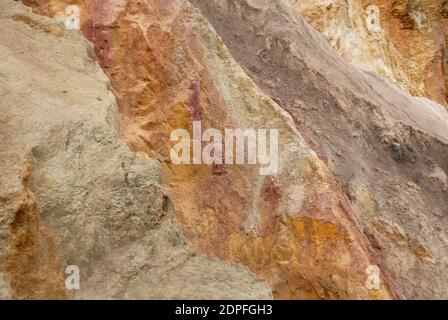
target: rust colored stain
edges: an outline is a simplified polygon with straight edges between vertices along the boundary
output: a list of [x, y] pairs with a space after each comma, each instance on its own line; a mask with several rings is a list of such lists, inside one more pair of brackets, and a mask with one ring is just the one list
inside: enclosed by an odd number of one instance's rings
[[193, 121], [200, 121], [202, 112], [200, 102], [200, 81], [195, 79], [192, 83], [191, 87], [192, 93], [188, 106], [190, 111], [191, 117]]
[[14, 220], [11, 224], [11, 240], [12, 244], [6, 258], [5, 270], [11, 286], [15, 299], [66, 299], [67, 296], [64, 285], [63, 270], [55, 237], [41, 224], [40, 217], [40, 211], [32, 194], [28, 189], [28, 181], [30, 173], [30, 165], [25, 167], [22, 178], [24, 190], [19, 201], [19, 206], [15, 214]]
[[260, 233], [261, 235], [265, 235], [273, 232], [275, 228], [275, 224], [277, 216], [278, 208], [282, 197], [280, 188], [276, 184], [272, 177], [268, 177], [266, 180], [264, 190], [264, 197], [263, 201], [261, 205], [261, 210]]
[[227, 174], [227, 170], [225, 165], [223, 164], [213, 164], [212, 170], [213, 174], [218, 176], [225, 175]]

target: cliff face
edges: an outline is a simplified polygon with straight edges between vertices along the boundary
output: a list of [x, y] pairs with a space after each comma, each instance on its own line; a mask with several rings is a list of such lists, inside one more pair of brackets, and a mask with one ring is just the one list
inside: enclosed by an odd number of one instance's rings
[[440, 104], [448, 106], [448, 74], [447, 67], [448, 55], [447, 50], [448, 28], [447, 1], [441, 0], [422, 1], [418, 0], [374, 0], [370, 1], [340, 0], [293, 0], [294, 4], [303, 15], [305, 19], [317, 29], [325, 34], [334, 48], [348, 61], [368, 71], [374, 72], [415, 96], [423, 96], [435, 101]]
[[[129, 161], [143, 161], [140, 165], [146, 167], [124, 177], [137, 177], [138, 183], [114, 184], [106, 180], [99, 185], [110, 186], [92, 209], [99, 218], [90, 224], [96, 237], [106, 237], [115, 247], [75, 247], [70, 251], [69, 234], [82, 234], [87, 224], [63, 233], [64, 220], [57, 220], [50, 206], [40, 206], [50, 230], [65, 241], [67, 252], [80, 252], [89, 257], [90, 269], [112, 264], [115, 270], [127, 270], [139, 274], [121, 286], [113, 285], [124, 281], [118, 276], [109, 284], [96, 290], [97, 285], [106, 282], [104, 273], [87, 273], [89, 290], [80, 292], [76, 297], [109, 296], [111, 290], [115, 297], [140, 297], [162, 275], [166, 261], [179, 261], [169, 253], [174, 243], [188, 258], [189, 250], [208, 257], [195, 257], [190, 267], [183, 269], [184, 264], [175, 262], [170, 270], [176, 270], [165, 281], [173, 285], [182, 280], [185, 287], [193, 289], [187, 278], [207, 274], [211, 259], [220, 267], [219, 275], [211, 278], [227, 281], [232, 278], [230, 289], [210, 296], [269, 297], [263, 282], [237, 265], [233, 272], [227, 262], [242, 264], [267, 282], [275, 299], [447, 298], [448, 115], [443, 106], [426, 99], [416, 99], [372, 74], [368, 74], [345, 62], [330, 46], [324, 37], [306, 24], [290, 0], [26, 0], [35, 12], [57, 18], [70, 3], [80, 6], [82, 34], [95, 45], [92, 54], [110, 80], [110, 86], [118, 102], [120, 134], [131, 150], [144, 158], [138, 159], [126, 150]], [[184, 128], [191, 133], [193, 121], [201, 121], [203, 128], [279, 129], [279, 171], [270, 177], [259, 175], [259, 166], [243, 165], [173, 165], [169, 158], [170, 134], [174, 129]], [[399, 56], [398, 47], [390, 49], [393, 54], [380, 54], [371, 71], [380, 72], [376, 68], [386, 56], [396, 60], [388, 67], [388, 78], [408, 89], [407, 85], [419, 87], [411, 76], [403, 71], [410, 62]], [[135, 193], [133, 205], [119, 199], [113, 215], [103, 212], [108, 194]], [[43, 182], [43, 175], [37, 175], [33, 190], [38, 203], [59, 193]], [[372, 268], [379, 268], [380, 282], [375, 288], [365, 285]], [[186, 241], [187, 250], [169, 217], [171, 211]], [[153, 257], [140, 256], [144, 248], [155, 246]], [[131, 271], [125, 267], [129, 250], [135, 262]], [[377, 53], [364, 57], [364, 48], [358, 58], [368, 64]], [[200, 272], [194, 276], [183, 272], [193, 266]], [[149, 219], [138, 210], [151, 206]], [[142, 188], [151, 187], [150, 196], [140, 196]], [[66, 213], [79, 212], [76, 206], [65, 207]], [[156, 267], [150, 269], [149, 261], [158, 257]], [[99, 170], [98, 179], [106, 179], [108, 175]], [[353, 37], [362, 47], [364, 39]], [[203, 292], [214, 292], [206, 284]], [[160, 161], [160, 172], [153, 159]], [[129, 206], [137, 211], [129, 214]]]
[[440, 106], [425, 100], [412, 98], [374, 75], [365, 73], [347, 64], [335, 54], [323, 37], [310, 29], [295, 12], [289, 1], [263, 2], [241, 1], [237, 6], [230, 0], [220, 5], [221, 1], [192, 0], [211, 21], [234, 57], [241, 64], [262, 90], [274, 98], [293, 118], [297, 129], [334, 173], [338, 184], [349, 199], [349, 209], [360, 223], [360, 227], [378, 257], [389, 284], [398, 297], [407, 298], [441, 297], [446, 296], [445, 281], [440, 279], [446, 277], [446, 239], [447, 186], [446, 182], [447, 112]]
[[[270, 298], [271, 294], [264, 282], [241, 267], [196, 256], [188, 250], [174, 222], [172, 205], [161, 187], [161, 170], [158, 162], [144, 155], [132, 153], [118, 137], [118, 116], [115, 98], [108, 88], [110, 83], [98, 64], [91, 59], [93, 47], [78, 32], [66, 30], [60, 23], [29, 13], [23, 5], [10, 1], [1, 1], [0, 6], [0, 130], [1, 137], [0, 160], [0, 298], [33, 299], [92, 298], [128, 298], [132, 299], [203, 298], [213, 299], [234, 298], [249, 299]], [[78, 266], [81, 273], [80, 290], [68, 291], [65, 285], [65, 271], [68, 265]], [[226, 286], [219, 285], [226, 280]]]
[[[98, 59], [111, 80], [122, 112], [122, 134], [133, 150], [146, 153], [164, 163], [163, 176], [164, 186], [176, 207], [177, 219], [189, 244], [196, 252], [220, 259], [244, 264], [260, 276], [266, 278], [276, 298], [391, 298], [386, 282], [376, 291], [365, 287], [366, 267], [377, 263], [369, 243], [358, 227], [348, 206], [347, 200], [328, 169], [307, 144], [295, 128], [291, 118], [272, 100], [261, 91], [235, 62], [218, 36], [208, 22], [187, 1], [169, 1], [164, 8], [159, 1], [149, 1], [142, 5], [132, 1], [123, 2], [118, 12], [114, 2], [78, 2], [85, 14], [81, 25], [85, 35], [94, 42]], [[257, 166], [225, 166], [220, 168], [205, 166], [174, 166], [169, 162], [170, 132], [178, 127], [191, 130], [192, 120], [201, 120], [203, 128], [277, 128], [280, 133], [279, 142], [280, 172], [273, 177], [260, 175]], [[65, 3], [55, 2], [47, 14], [54, 15], [64, 7]]]

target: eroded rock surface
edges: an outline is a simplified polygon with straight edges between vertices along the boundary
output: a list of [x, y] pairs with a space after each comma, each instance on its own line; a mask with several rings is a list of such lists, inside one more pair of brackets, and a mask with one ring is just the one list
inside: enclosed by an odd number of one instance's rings
[[415, 96], [423, 96], [433, 100], [442, 105], [448, 106], [448, 50], [448, 17], [447, 13], [448, 2], [444, 0], [333, 0], [291, 0], [309, 22], [318, 30], [325, 34], [334, 48], [348, 61], [367, 71], [371, 71], [379, 75]]
[[[172, 203], [161, 187], [160, 163], [143, 154], [135, 155], [119, 138], [115, 96], [108, 89], [110, 83], [98, 64], [91, 59], [93, 47], [76, 31], [69, 31], [59, 22], [33, 14], [21, 4], [13, 1], [1, 1], [0, 6], [0, 163], [0, 235], [0, 298], [33, 299], [92, 298], [130, 298], [135, 299], [200, 298], [217, 299], [226, 298], [249, 299], [270, 298], [271, 294], [264, 281], [257, 278], [243, 267], [198, 256], [188, 250], [174, 220]], [[65, 270], [67, 265], [77, 265], [81, 272], [81, 290], [70, 291], [65, 288]]]
[[323, 37], [310, 28], [294, 11], [289, 1], [264, 2], [242, 1], [212, 1], [192, 0], [213, 24], [232, 54], [259, 86], [291, 114], [297, 128], [334, 173], [338, 184], [349, 198], [350, 207], [365, 234], [382, 264], [382, 271], [387, 274], [389, 283], [399, 298], [442, 298], [447, 296], [446, 282], [447, 246], [447, 221], [448, 203], [446, 178], [447, 169], [448, 116], [443, 107], [426, 99], [412, 98], [374, 75], [365, 73], [347, 64], [335, 54]]
[[[241, 263], [267, 281], [274, 297], [294, 299], [445, 298], [448, 294], [445, 284], [447, 279], [447, 162], [448, 118], [446, 110], [438, 104], [423, 98], [414, 98], [373, 74], [368, 74], [349, 64], [336, 53], [325, 38], [305, 23], [291, 1], [283, 0], [154, 0], [142, 1], [120, 0], [51, 1], [26, 0], [35, 11], [53, 17], [58, 17], [70, 3], [81, 8], [81, 31], [94, 45], [94, 55], [110, 80], [119, 108], [121, 133], [131, 150], [161, 161], [161, 184], [172, 202], [178, 223], [189, 247], [197, 253], [221, 260]], [[190, 131], [194, 120], [201, 120], [204, 128], [256, 128], [279, 129], [279, 172], [273, 176], [259, 176], [258, 166], [173, 166], [169, 160], [170, 134], [174, 129], [184, 128]], [[366, 285], [366, 268], [378, 266], [381, 272], [381, 286], [375, 290]], [[119, 251], [111, 251], [102, 257], [100, 264], [118, 266], [122, 256]], [[141, 242], [131, 241], [122, 250], [131, 254], [138, 261], [147, 261], [138, 253]], [[125, 287], [116, 286], [117, 297], [125, 295]], [[126, 291], [140, 295], [142, 291], [137, 286]], [[145, 269], [141, 269], [137, 279], [146, 278]], [[405, 73], [403, 77], [413, 85], [413, 79]], [[92, 283], [101, 282], [101, 277], [92, 277]]]
[[[149, 1], [143, 2], [125, 1], [118, 10], [115, 2], [103, 2], [86, 1], [78, 3], [85, 14], [81, 17], [83, 33], [96, 44], [96, 53], [103, 68], [110, 77], [121, 108], [123, 135], [133, 150], [142, 151], [161, 160], [164, 165], [163, 182], [176, 207], [177, 218], [188, 243], [195, 251], [219, 259], [242, 263], [267, 280], [276, 298], [389, 298], [394, 296], [386, 280], [377, 290], [370, 290], [365, 286], [367, 266], [379, 264], [366, 237], [359, 229], [345, 197], [325, 164], [307, 144], [295, 127], [290, 116], [260, 90], [235, 62], [218, 36], [204, 17], [186, 1]], [[170, 132], [177, 128], [191, 129], [192, 120], [201, 120], [204, 128], [277, 128], [280, 132], [280, 172], [272, 177], [259, 176], [258, 166], [225, 166], [221, 168], [206, 166], [172, 166], [168, 158]], [[62, 10], [67, 3], [50, 2], [50, 9], [40, 6], [35, 7], [51, 16]]]

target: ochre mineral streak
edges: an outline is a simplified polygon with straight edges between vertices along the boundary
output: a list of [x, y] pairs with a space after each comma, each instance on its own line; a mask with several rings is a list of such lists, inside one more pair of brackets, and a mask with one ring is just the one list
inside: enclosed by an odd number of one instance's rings
[[[346, 14], [340, 1], [301, 1], [299, 6], [288, 0], [77, 0], [24, 0], [36, 13], [57, 18], [69, 4], [80, 6], [82, 34], [94, 44], [90, 51], [77, 31], [59, 31], [77, 50], [75, 67], [63, 66], [57, 72], [73, 72], [70, 79], [83, 86], [63, 97], [55, 128], [35, 128], [53, 142], [48, 146], [42, 145], [45, 138], [19, 159], [32, 163], [30, 188], [41, 207], [44, 222], [60, 243], [60, 260], [80, 265], [87, 288], [72, 297], [152, 298], [156, 297], [225, 298], [269, 298], [288, 299], [364, 299], [447, 298], [447, 200], [448, 114], [440, 104], [445, 104], [445, 86], [436, 81], [445, 77], [445, 70], [434, 62], [442, 45], [424, 53], [404, 52], [406, 46], [381, 31], [379, 36], [367, 35], [362, 4], [343, 7], [352, 9], [344, 20], [356, 30], [349, 40], [339, 28], [340, 16]], [[259, 165], [173, 165], [170, 160], [170, 133], [175, 129], [192, 130], [192, 121], [201, 121], [203, 128], [279, 129], [279, 171], [271, 176], [259, 175]], [[323, 36], [304, 21], [297, 8], [324, 33], [337, 34], [332, 43], [348, 60], [374, 73], [365, 73], [342, 59]], [[368, 272], [372, 266], [380, 269], [379, 287], [367, 286]], [[416, 40], [437, 42], [436, 37], [416, 32], [417, 24], [410, 29]], [[120, 136], [133, 153], [120, 143], [113, 124], [118, 117]], [[50, 22], [29, 13], [20, 13], [30, 21]], [[4, 279], [18, 279], [12, 270], [6, 266]], [[109, 85], [118, 103], [118, 114], [113, 111], [114, 100], [107, 88]], [[9, 285], [13, 296], [20, 298], [17, 286]], [[13, 234], [8, 245], [16, 250]], [[62, 150], [77, 161], [67, 161]], [[102, 268], [113, 268], [113, 278]], [[46, 29], [59, 30], [57, 22]], [[387, 3], [377, 3], [382, 13]], [[13, 224], [5, 233], [14, 234]], [[78, 94], [86, 99], [75, 103]], [[326, 2], [316, 9], [312, 4]], [[21, 144], [29, 138], [22, 134]], [[382, 79], [402, 87], [404, 91]], [[416, 99], [408, 93], [424, 97]], [[4, 7], [13, 6], [11, 0]], [[90, 58], [96, 59], [100, 68]]]

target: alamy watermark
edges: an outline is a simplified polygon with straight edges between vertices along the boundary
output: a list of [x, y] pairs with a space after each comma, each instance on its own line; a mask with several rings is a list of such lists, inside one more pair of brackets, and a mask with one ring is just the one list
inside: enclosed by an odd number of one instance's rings
[[80, 271], [78, 266], [74, 265], [69, 265], [68, 267], [67, 265], [65, 272], [69, 276], [66, 278], [65, 285], [66, 289], [71, 290], [79, 290], [80, 288]]
[[[189, 132], [184, 129], [177, 129], [171, 132], [170, 139], [171, 142], [178, 142], [171, 148], [170, 155], [171, 162], [176, 165], [202, 164], [211, 165], [230, 165], [234, 164], [241, 165], [245, 164], [254, 165], [260, 165], [259, 171], [260, 175], [272, 175], [277, 173], [278, 167], [278, 129], [225, 129], [223, 133], [219, 129], [210, 128], [202, 132], [202, 121], [193, 121], [193, 135], [192, 140]], [[203, 148], [203, 142], [208, 143]]]

